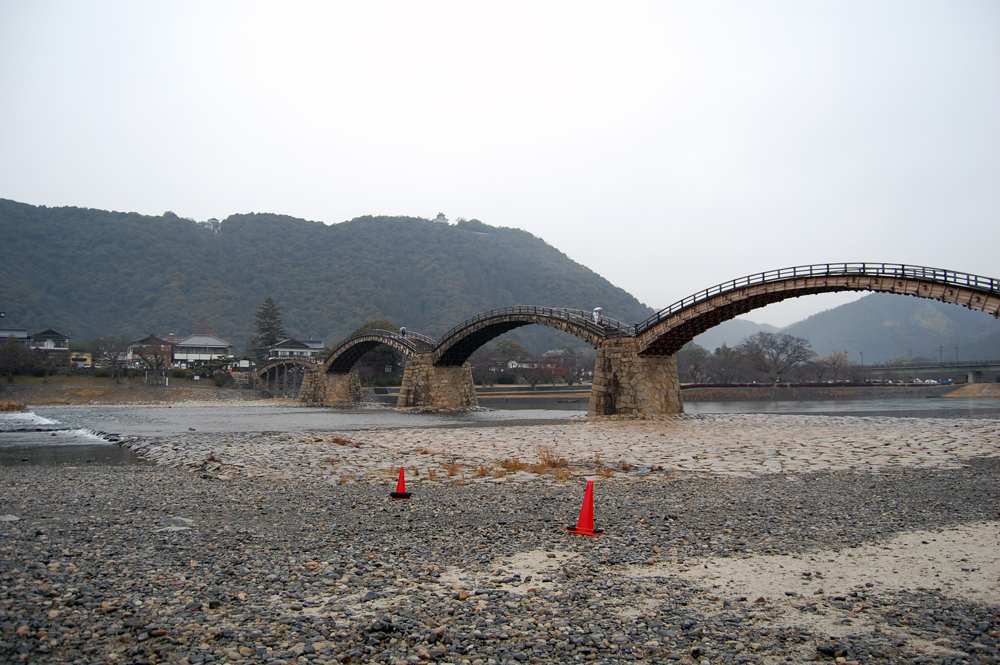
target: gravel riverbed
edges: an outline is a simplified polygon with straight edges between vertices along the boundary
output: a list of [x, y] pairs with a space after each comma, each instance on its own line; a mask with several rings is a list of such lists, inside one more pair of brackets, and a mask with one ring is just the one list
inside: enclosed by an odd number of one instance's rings
[[[590, 539], [565, 533], [579, 513], [584, 477], [433, 482], [424, 474], [410, 502], [391, 502], [388, 476], [342, 481], [340, 475], [253, 476], [208, 464], [86, 468], [0, 467], [0, 661], [88, 663], [332, 663], [336, 662], [513, 664], [527, 662], [780, 663], [822, 660], [846, 663], [995, 663], [1000, 632], [1000, 458], [987, 456], [864, 468], [724, 476], [683, 470], [598, 477], [595, 510], [604, 535]], [[185, 449], [184, 436], [164, 441], [129, 441], [140, 449]], [[521, 437], [529, 428], [490, 429], [489, 436]], [[454, 430], [424, 430], [424, 438], [454, 436]], [[200, 457], [205, 437], [191, 433], [191, 445]]]

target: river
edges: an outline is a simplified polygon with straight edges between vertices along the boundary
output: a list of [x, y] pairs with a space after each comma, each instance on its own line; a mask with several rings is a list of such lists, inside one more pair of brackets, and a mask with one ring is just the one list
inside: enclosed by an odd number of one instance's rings
[[[105, 465], [136, 464], [135, 455], [111, 441], [118, 436], [165, 436], [191, 432], [285, 432], [434, 427], [493, 426], [554, 422], [586, 412], [586, 399], [574, 404], [556, 403], [547, 406], [544, 400], [533, 400], [530, 409], [516, 403], [505, 409], [486, 409], [460, 414], [434, 414], [406, 413], [383, 407], [335, 409], [281, 405], [141, 406], [37, 406], [32, 412], [0, 413], [0, 465], [43, 464], [68, 465], [100, 464]], [[685, 404], [687, 414], [732, 414], [755, 413], [873, 416], [916, 418], [1000, 418], [1000, 400], [978, 398], [902, 398], [774, 401], [690, 401]]]

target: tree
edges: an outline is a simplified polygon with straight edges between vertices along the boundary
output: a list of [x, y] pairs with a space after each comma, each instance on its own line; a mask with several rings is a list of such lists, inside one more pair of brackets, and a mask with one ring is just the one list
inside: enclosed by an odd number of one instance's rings
[[687, 378], [694, 383], [701, 383], [705, 377], [707, 370], [707, 362], [710, 356], [707, 350], [700, 346], [691, 342], [686, 345], [676, 354], [679, 378]]
[[0, 373], [6, 374], [9, 383], [13, 383], [13, 373], [21, 371], [32, 364], [33, 357], [28, 348], [13, 336], [9, 336], [6, 340], [0, 343]]
[[822, 358], [820, 362], [832, 373], [834, 380], [838, 380], [842, 376], [848, 376], [850, 369], [850, 364], [848, 359], [846, 353], [836, 352], [831, 352]]
[[287, 334], [283, 326], [281, 311], [272, 298], [268, 297], [255, 314], [255, 321], [256, 333], [251, 339], [248, 350], [249, 354], [254, 357], [260, 362], [266, 359], [268, 348], [287, 338]]
[[510, 339], [505, 339], [500, 341], [495, 345], [494, 349], [497, 354], [503, 357], [511, 358], [518, 357], [525, 357], [528, 355], [528, 351], [520, 344], [514, 340]]
[[747, 338], [737, 347], [737, 351], [746, 358], [749, 365], [759, 371], [767, 373], [771, 381], [775, 382], [783, 375], [812, 358], [815, 354], [811, 349], [808, 341], [804, 339], [785, 334], [778, 334], [767, 332], [759, 332]]
[[166, 344], [152, 344], [144, 346], [137, 347], [134, 351], [148, 371], [152, 374], [152, 385], [157, 385], [160, 378], [172, 358], [171, 347]]
[[121, 371], [128, 361], [128, 351], [131, 344], [127, 338], [122, 336], [105, 336], [91, 341], [88, 345], [93, 361], [108, 366], [116, 382], [120, 384]]
[[48, 378], [52, 371], [62, 366], [68, 362], [68, 358], [63, 356], [51, 353], [47, 353], [45, 349], [35, 349], [32, 354], [35, 368], [40, 368], [43, 373], [43, 383], [48, 383]]
[[746, 373], [746, 367], [745, 358], [736, 350], [723, 343], [721, 347], [715, 349], [714, 353], [706, 359], [706, 371], [707, 379], [711, 382], [725, 384], [734, 383]]

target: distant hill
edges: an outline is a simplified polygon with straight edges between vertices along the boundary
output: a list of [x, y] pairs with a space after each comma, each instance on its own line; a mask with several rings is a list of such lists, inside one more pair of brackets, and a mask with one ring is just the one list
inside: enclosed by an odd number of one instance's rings
[[935, 360], [940, 358], [942, 345], [945, 360], [955, 360], [955, 346], [959, 346], [959, 359], [1000, 359], [1000, 321], [990, 315], [955, 305], [924, 299], [890, 294], [876, 293], [847, 304], [822, 312], [784, 328], [782, 332], [810, 340], [813, 350], [822, 355], [834, 351], [848, 351], [852, 360], [857, 358], [859, 350], [864, 352], [866, 362], [875, 363], [899, 357], [923, 357]]
[[694, 343], [712, 352], [724, 344], [734, 348], [744, 339], [758, 332], [775, 332], [780, 329], [768, 324], [761, 324], [741, 319], [731, 319], [699, 335], [694, 339]]
[[724, 323], [696, 337], [694, 343], [712, 352], [724, 342], [731, 347], [738, 345], [745, 338], [760, 331], [779, 332], [807, 339], [818, 355], [847, 351], [852, 361], [857, 361], [862, 350], [867, 363], [878, 363], [897, 358], [925, 358], [938, 361], [943, 353], [945, 361], [955, 361], [955, 346], [959, 346], [959, 360], [984, 359], [1000, 359], [1000, 321], [987, 314], [936, 301], [890, 294], [872, 293], [858, 300], [819, 313], [779, 330], [772, 326], [736, 319]]
[[[280, 305], [289, 334], [334, 342], [369, 320], [384, 319], [436, 337], [474, 314], [497, 307], [528, 304], [588, 309], [601, 305], [607, 315], [630, 323], [647, 317], [653, 310], [529, 232], [493, 227], [474, 220], [451, 225], [410, 217], [364, 217], [331, 225], [274, 214], [239, 214], [223, 220], [220, 232], [169, 212], [159, 217], [70, 207], [47, 208], [0, 199], [0, 309], [7, 311], [5, 325], [37, 331], [51, 326], [81, 341], [106, 334], [189, 333], [203, 316], [218, 335], [242, 347], [253, 330], [253, 313], [269, 295]], [[521, 333], [522, 343], [538, 351], [550, 347], [563, 334], [537, 327]]]

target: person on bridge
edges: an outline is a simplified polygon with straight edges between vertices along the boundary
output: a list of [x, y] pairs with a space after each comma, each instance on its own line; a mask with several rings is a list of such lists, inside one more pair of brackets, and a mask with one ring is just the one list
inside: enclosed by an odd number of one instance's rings
[[595, 323], [599, 325], [602, 324], [602, 307], [596, 307], [593, 311], [593, 319]]
[[405, 338], [406, 336], [406, 329], [405, 327], [401, 327], [399, 330], [399, 332], [400, 336]]

